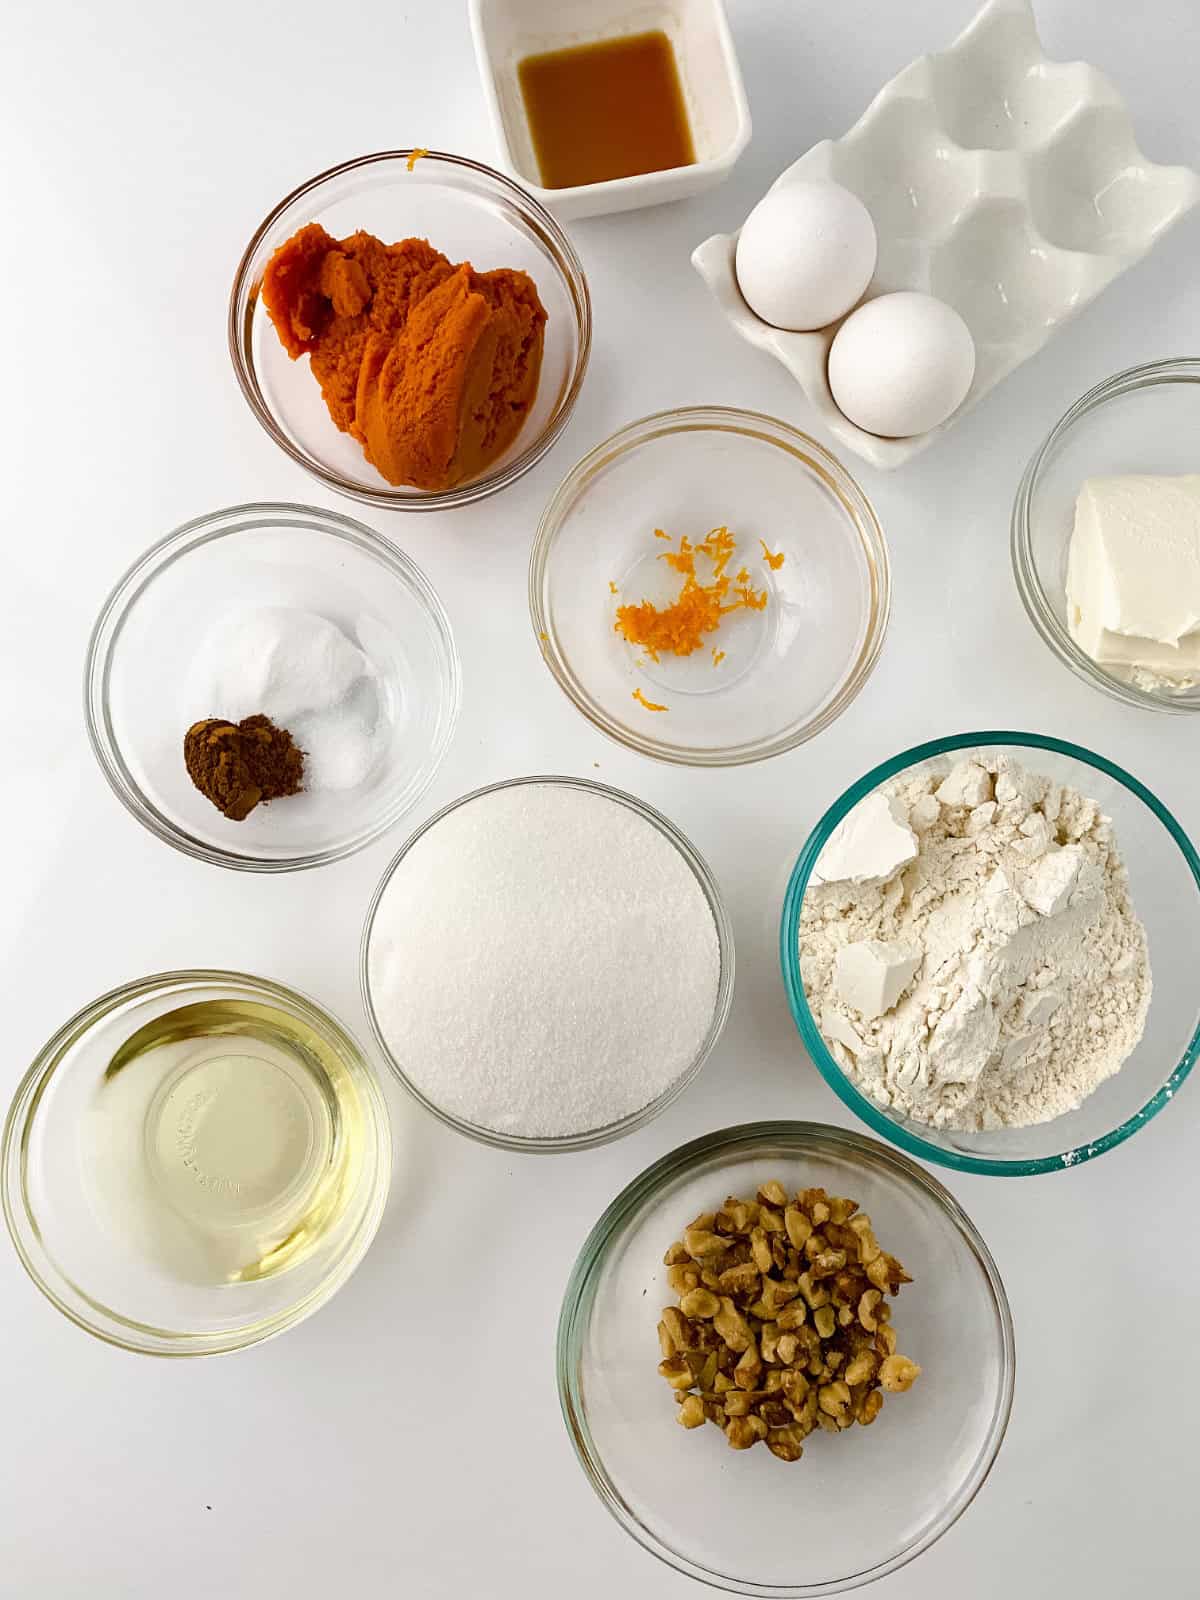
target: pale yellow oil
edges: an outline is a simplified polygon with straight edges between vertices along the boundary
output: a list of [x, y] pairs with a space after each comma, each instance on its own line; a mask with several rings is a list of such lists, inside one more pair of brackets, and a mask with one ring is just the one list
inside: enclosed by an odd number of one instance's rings
[[285, 1010], [265, 1003], [220, 999], [188, 1004], [153, 1019], [130, 1036], [110, 1060], [96, 1089], [81, 1151], [93, 1196], [107, 1223], [164, 1271], [192, 1284], [260, 1280], [295, 1266], [313, 1253], [336, 1227], [354, 1190], [364, 1154], [365, 1127], [359, 1095], [345, 1064], [327, 1041]]

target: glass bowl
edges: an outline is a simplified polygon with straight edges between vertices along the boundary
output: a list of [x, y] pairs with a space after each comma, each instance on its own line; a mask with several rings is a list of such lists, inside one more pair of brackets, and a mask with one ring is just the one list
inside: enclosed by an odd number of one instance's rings
[[[630, 794], [595, 782], [559, 776], [531, 776], [486, 786], [460, 797], [434, 815], [411, 836], [385, 870], [368, 909], [360, 950], [360, 981], [363, 1000], [377, 1047], [405, 1089], [430, 1113], [459, 1132], [488, 1145], [535, 1154], [561, 1153], [593, 1148], [619, 1138], [652, 1121], [685, 1090], [698, 1073], [723, 1031], [733, 997], [735, 961], [732, 927], [715, 880], [707, 864], [682, 833], [665, 817]], [[597, 795], [628, 809], [662, 835], [690, 868], [703, 894], [715, 926], [719, 953], [719, 976], [711, 1022], [699, 1049], [688, 1067], [654, 1099], [620, 1120], [584, 1131], [552, 1137], [531, 1137], [503, 1131], [464, 1118], [431, 1098], [420, 1086], [418, 1064], [399, 1060], [388, 1041], [379, 1018], [372, 989], [371, 966], [371, 940], [376, 914], [387, 888], [414, 846], [446, 817], [486, 795], [527, 785], [568, 787]], [[463, 939], [470, 941], [470, 929], [463, 928]]]
[[[304, 468], [339, 493], [393, 510], [431, 511], [473, 503], [517, 480], [545, 454], [564, 427], [582, 386], [592, 340], [590, 298], [583, 269], [572, 243], [548, 211], [512, 180], [477, 162], [440, 152], [400, 150], [362, 156], [314, 177], [286, 196], [257, 228], [238, 266], [229, 306], [228, 339], [237, 379], [251, 410], [275, 442]], [[535, 283], [547, 315], [542, 366], [535, 404], [513, 446], [480, 477], [440, 492], [390, 484], [365, 460], [360, 445], [334, 425], [305, 359], [290, 360], [258, 300], [263, 271], [277, 247], [311, 221], [340, 239], [362, 228], [390, 243], [414, 236], [426, 238], [453, 261], [469, 260], [478, 271], [504, 267], [525, 270]]]
[[[1135, 778], [1107, 759], [1067, 742], [1026, 732], [986, 731], [942, 738], [903, 752], [873, 769], [839, 797], [814, 828], [794, 867], [785, 893], [781, 929], [781, 963], [790, 1009], [810, 1058], [838, 1097], [875, 1132], [922, 1159], [969, 1173], [1019, 1176], [1058, 1170], [1101, 1155], [1130, 1137], [1172, 1100], [1200, 1053], [1200, 986], [1197, 982], [1197, 952], [1200, 948], [1200, 858], [1183, 829], [1162, 803]], [[847, 1077], [824, 1042], [808, 1004], [800, 972], [798, 937], [801, 908], [814, 864], [833, 831], [850, 810], [874, 789], [912, 770], [944, 763], [949, 753], [998, 748], [1013, 750], [1023, 765], [1096, 800], [1113, 825], [1116, 844], [1128, 871], [1131, 901], [1146, 930], [1154, 990], [1142, 1039], [1121, 1068], [1072, 1112], [1030, 1127], [967, 1132], [930, 1127], [875, 1103]]]
[[1011, 540], [1013, 565], [1018, 589], [1033, 625], [1052, 651], [1083, 680], [1126, 705], [1176, 713], [1200, 711], [1200, 687], [1178, 691], [1142, 686], [1097, 663], [1072, 639], [1067, 622], [1066, 575], [1076, 496], [1087, 477], [1129, 474], [1184, 474], [1198, 471], [1196, 442], [1200, 432], [1200, 359], [1171, 359], [1130, 368], [1095, 386], [1073, 405], [1052, 430], [1027, 467], [1014, 503]]
[[[689, 1576], [740, 1594], [783, 1597], [827, 1595], [858, 1587], [902, 1566], [933, 1544], [969, 1505], [986, 1477], [1005, 1433], [1013, 1396], [1015, 1364], [1012, 1317], [996, 1265], [969, 1218], [938, 1181], [904, 1156], [855, 1132], [804, 1122], [762, 1122], [717, 1132], [686, 1145], [652, 1165], [614, 1200], [590, 1233], [571, 1274], [558, 1324], [557, 1367], [560, 1402], [572, 1444], [594, 1489], [625, 1530], [654, 1555]], [[669, 1390], [656, 1369], [660, 1354], [655, 1330], [661, 1307], [677, 1302], [665, 1281], [664, 1252], [692, 1217], [775, 1178], [790, 1191], [815, 1184], [857, 1201], [914, 1280], [895, 1302], [900, 1349], [921, 1365], [923, 1374], [910, 1393], [888, 1399], [876, 1423], [835, 1436], [812, 1434], [799, 1463], [785, 1465], [762, 1448], [736, 1455], [712, 1426], [688, 1432], [676, 1424]]]
[[[839, 462], [814, 440], [773, 418], [743, 410], [697, 407], [651, 415], [626, 427], [585, 456], [563, 481], [542, 516], [532, 550], [528, 589], [533, 626], [552, 676], [585, 717], [606, 734], [639, 753], [677, 764], [718, 767], [768, 758], [798, 746], [834, 721], [860, 691], [878, 659], [888, 621], [890, 586], [887, 545], [869, 501]], [[765, 611], [739, 610], [692, 655], [648, 660], [614, 631], [616, 599], [663, 601], [672, 574], [658, 560], [655, 528], [696, 541], [722, 523], [739, 540], [735, 563], [745, 562], [755, 587], [769, 594]], [[765, 564], [759, 541], [785, 560], [776, 571]], [[667, 711], [647, 710], [634, 691]]]
[[[212, 1355], [244, 1348], [284, 1331], [324, 1305], [356, 1268], [377, 1230], [388, 1191], [391, 1162], [390, 1125], [379, 1085], [359, 1046], [337, 1021], [304, 996], [273, 982], [232, 972], [199, 970], [155, 975], [121, 986], [80, 1010], [45, 1044], [17, 1090], [3, 1130], [3, 1213], [20, 1259], [37, 1287], [75, 1325], [109, 1343], [137, 1353], [166, 1356]], [[264, 1142], [232, 1156], [224, 1144], [217, 1159], [227, 1170], [207, 1172], [196, 1116], [221, 1118], [221, 1093], [188, 1080], [189, 1061], [135, 1057], [116, 1070], [115, 1052], [162, 1015], [216, 999], [285, 1011], [297, 1028], [284, 1072], [273, 1075], [270, 1090], [307, 1137], [302, 1189], [263, 1162]], [[294, 1220], [285, 1240], [256, 1264], [257, 1274], [232, 1274], [209, 1240], [202, 1246], [187, 1228], [193, 1185], [240, 1195], [269, 1180], [284, 1186], [280, 1212], [271, 1211], [272, 1240]], [[125, 1168], [138, 1168], [140, 1202], [117, 1212], [110, 1202], [112, 1176], [98, 1164], [101, 1147]], [[123, 1082], [129, 1094], [101, 1118], [97, 1092]], [[187, 1097], [168, 1121], [151, 1122], [171, 1106], [171, 1092]], [[248, 1209], [238, 1226], [263, 1226], [260, 1215]], [[316, 1128], [312, 1104], [325, 1104]], [[197, 1252], [211, 1248], [219, 1266]], [[146, 1153], [144, 1178], [136, 1156]]]
[[[221, 866], [268, 873], [310, 867], [341, 859], [373, 842], [413, 806], [428, 787], [447, 749], [459, 713], [460, 669], [447, 615], [431, 585], [406, 555], [363, 525], [336, 513], [299, 505], [267, 503], [228, 508], [188, 522], [151, 548], [127, 571], [105, 603], [91, 635], [85, 671], [85, 706], [89, 738], [104, 775], [122, 802], [148, 830], [184, 853]], [[195, 654], [213, 625], [239, 611], [282, 604], [319, 613], [338, 625], [375, 663], [393, 735], [370, 776], [351, 790], [304, 793], [258, 807], [241, 823], [225, 818], [190, 782], [183, 759], [183, 733], [199, 717], [226, 713], [192, 700], [188, 680]]]

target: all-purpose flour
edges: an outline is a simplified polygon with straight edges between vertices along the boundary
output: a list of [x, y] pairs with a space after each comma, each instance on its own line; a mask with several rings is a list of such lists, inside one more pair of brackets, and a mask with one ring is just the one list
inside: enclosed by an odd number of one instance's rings
[[803, 905], [799, 959], [809, 1003], [833, 1055], [859, 1088], [882, 1104], [936, 1127], [970, 1130], [1041, 1123], [1072, 1109], [1121, 1066], [1142, 1035], [1152, 989], [1145, 935], [1130, 903], [1127, 878], [1108, 822], [1092, 799], [1024, 769], [1008, 755], [976, 753], [948, 770], [905, 778], [869, 796], [849, 814], [823, 850]]
[[655, 826], [627, 806], [596, 791], [534, 781], [487, 792], [457, 807], [429, 829], [405, 855], [384, 891], [374, 918], [368, 954], [369, 989], [381, 1033], [408, 1079], [438, 1107], [479, 1126], [524, 1137], [558, 1137], [598, 1130], [643, 1108], [677, 1081], [697, 1057], [713, 1020], [720, 970], [719, 942], [708, 900], [685, 857]]

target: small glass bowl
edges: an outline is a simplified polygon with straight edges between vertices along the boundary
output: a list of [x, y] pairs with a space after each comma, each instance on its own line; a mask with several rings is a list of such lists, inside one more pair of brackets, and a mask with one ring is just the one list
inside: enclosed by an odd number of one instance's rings
[[[41, 1050], [16, 1092], [5, 1123], [0, 1156], [4, 1216], [19, 1257], [36, 1286], [71, 1322], [102, 1340], [135, 1353], [164, 1356], [212, 1355], [239, 1350], [274, 1336], [319, 1310], [350, 1277], [376, 1234], [387, 1196], [391, 1167], [390, 1123], [380, 1087], [359, 1045], [334, 1018], [304, 996], [274, 982], [233, 972], [199, 970], [157, 974], [122, 986], [89, 1004], [63, 1025]], [[314, 1249], [285, 1269], [247, 1281], [191, 1283], [157, 1265], [98, 1211], [79, 1151], [94, 1095], [116, 1050], [152, 1019], [182, 1007], [219, 998], [257, 1003], [283, 1010], [337, 1058], [344, 1079], [327, 1158], [349, 1160], [349, 1190], [339, 1219]], [[169, 1199], [156, 1193], [164, 1223], [174, 1216]], [[349, 1116], [357, 1119], [350, 1143]]]
[[[781, 927], [781, 964], [789, 1005], [808, 1054], [833, 1091], [870, 1129], [919, 1158], [967, 1173], [1020, 1176], [1064, 1169], [1106, 1153], [1137, 1132], [1173, 1098], [1200, 1054], [1200, 987], [1197, 983], [1197, 952], [1200, 948], [1200, 857], [1178, 821], [1145, 786], [1110, 760], [1070, 743], [1037, 734], [986, 730], [943, 738], [907, 750], [874, 768], [839, 797], [814, 828], [793, 869], [785, 895]], [[845, 1075], [825, 1043], [810, 1009], [801, 975], [798, 948], [800, 916], [812, 869], [835, 827], [867, 794], [913, 770], [932, 767], [948, 771], [948, 754], [999, 748], [1013, 751], [1024, 766], [1093, 798], [1112, 821], [1116, 845], [1128, 870], [1131, 901], [1146, 930], [1154, 989], [1143, 1038], [1121, 1068], [1073, 1111], [1035, 1126], [972, 1132], [933, 1128], [875, 1103]]]
[[[768, 416], [730, 408], [696, 407], [654, 414], [629, 425], [590, 452], [568, 473], [543, 514], [532, 549], [528, 590], [533, 625], [551, 674], [575, 705], [599, 730], [641, 754], [678, 764], [719, 768], [764, 759], [794, 748], [832, 723], [860, 691], [880, 655], [891, 599], [885, 538], [868, 500], [837, 459], [811, 438]], [[615, 608], [622, 600], [662, 602], [679, 582], [659, 563], [655, 529], [696, 542], [718, 524], [726, 524], [739, 543], [730, 574], [745, 562], [754, 586], [769, 593], [766, 611], [740, 610], [688, 657], [646, 658], [615, 632]], [[765, 564], [761, 542], [785, 559], [777, 571]], [[649, 710], [634, 697], [636, 691], [667, 712]]]
[[[981, 1488], [1003, 1439], [1012, 1403], [1015, 1369], [1013, 1322], [997, 1266], [970, 1220], [938, 1181], [902, 1155], [855, 1132], [804, 1122], [762, 1122], [717, 1132], [686, 1145], [652, 1165], [613, 1201], [591, 1232], [571, 1273], [559, 1321], [556, 1362], [560, 1402], [570, 1439], [593, 1488], [626, 1532], [662, 1561], [691, 1577], [739, 1594], [779, 1597], [823, 1596], [861, 1586], [906, 1564], [946, 1532]], [[899, 1349], [923, 1367], [912, 1391], [888, 1398], [876, 1423], [833, 1437], [817, 1432], [806, 1442], [800, 1462], [784, 1465], [763, 1448], [736, 1455], [712, 1426], [689, 1432], [677, 1425], [669, 1389], [656, 1369], [660, 1354], [655, 1330], [661, 1308], [678, 1301], [665, 1282], [664, 1251], [694, 1216], [719, 1206], [727, 1195], [749, 1196], [771, 1178], [793, 1191], [813, 1184], [853, 1199], [871, 1216], [882, 1244], [897, 1255], [914, 1279], [894, 1303]]]
[[[726, 1023], [733, 998], [735, 962], [732, 926], [710, 868], [685, 836], [664, 816], [630, 794], [593, 781], [557, 776], [530, 776], [482, 787], [446, 805], [413, 833], [388, 866], [370, 902], [360, 948], [360, 984], [364, 1005], [376, 1045], [401, 1084], [432, 1115], [462, 1134], [494, 1147], [536, 1154], [552, 1154], [590, 1149], [613, 1141], [651, 1122], [689, 1086], [716, 1045]], [[428, 1098], [390, 1048], [378, 1018], [370, 982], [370, 944], [375, 917], [386, 890], [399, 866], [421, 838], [451, 813], [492, 792], [526, 785], [560, 785], [592, 793], [626, 807], [651, 825], [679, 852], [693, 873], [703, 893], [716, 928], [719, 952], [719, 976], [711, 1025], [693, 1062], [660, 1096], [615, 1123], [573, 1134], [554, 1137], [528, 1137], [504, 1132], [466, 1120]]]
[[[85, 709], [90, 743], [108, 783], [132, 814], [156, 836], [185, 853], [218, 866], [275, 873], [321, 865], [346, 857], [373, 842], [417, 802], [435, 775], [456, 725], [461, 695], [460, 667], [446, 612], [426, 578], [406, 555], [362, 524], [330, 511], [299, 505], [267, 503], [228, 508], [188, 522], [147, 551], [124, 575], [103, 606], [90, 640], [85, 671]], [[377, 666], [394, 735], [373, 773], [353, 790], [304, 793], [258, 807], [242, 822], [228, 820], [192, 785], [183, 760], [183, 736], [193, 720], [225, 711], [190, 702], [187, 687], [193, 659], [212, 626], [238, 611], [280, 604], [316, 612], [335, 622]]]
[[1067, 619], [1066, 576], [1076, 497], [1085, 479], [1095, 476], [1195, 473], [1198, 469], [1197, 439], [1200, 435], [1200, 359], [1171, 359], [1130, 368], [1100, 383], [1078, 400], [1055, 426], [1027, 466], [1014, 503], [1011, 537], [1012, 560], [1018, 590], [1034, 627], [1055, 654], [1083, 680], [1126, 705], [1175, 713], [1200, 711], [1200, 687], [1178, 691], [1144, 687], [1095, 662], [1071, 637]]
[[[317, 175], [285, 197], [255, 231], [238, 267], [229, 305], [228, 340], [237, 380], [256, 418], [285, 453], [328, 486], [360, 501], [404, 512], [442, 510], [476, 502], [516, 481], [544, 455], [564, 428], [580, 392], [592, 343], [590, 297], [582, 265], [568, 237], [547, 210], [512, 180], [476, 161], [440, 152], [400, 150], [362, 156]], [[390, 484], [365, 460], [359, 442], [339, 431], [329, 415], [306, 359], [290, 360], [258, 298], [264, 269], [277, 247], [311, 221], [340, 238], [365, 229], [389, 243], [419, 235], [454, 261], [469, 261], [479, 272], [501, 267], [525, 270], [533, 280], [547, 313], [541, 374], [535, 404], [511, 448], [480, 477], [440, 492]]]

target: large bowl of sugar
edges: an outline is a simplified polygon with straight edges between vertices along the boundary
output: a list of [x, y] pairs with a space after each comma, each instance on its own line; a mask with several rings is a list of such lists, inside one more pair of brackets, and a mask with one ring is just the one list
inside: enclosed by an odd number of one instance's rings
[[361, 949], [361, 991], [377, 1045], [402, 1084], [427, 1110], [458, 1131], [495, 1146], [536, 1153], [573, 1151], [609, 1142], [652, 1120], [690, 1084], [721, 1035], [733, 996], [733, 933], [712, 874], [692, 845], [666, 818], [626, 793], [593, 782], [545, 776], [510, 780], [464, 796], [434, 816], [410, 838], [385, 872], [368, 913]]

